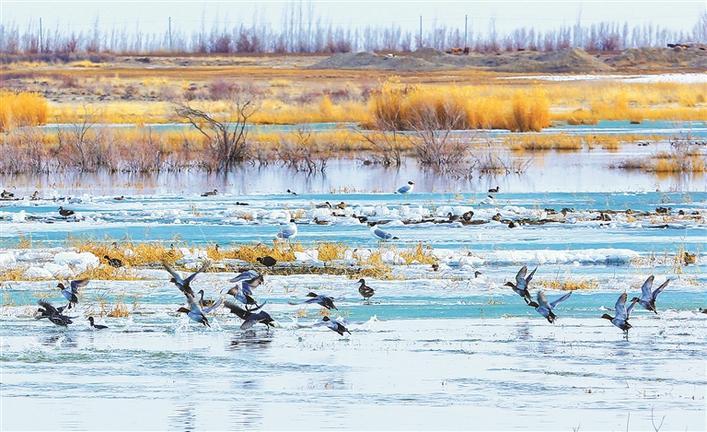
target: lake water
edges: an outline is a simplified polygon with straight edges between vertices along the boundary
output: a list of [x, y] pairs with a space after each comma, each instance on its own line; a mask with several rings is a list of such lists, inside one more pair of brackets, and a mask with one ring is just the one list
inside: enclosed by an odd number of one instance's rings
[[[398, 170], [364, 166], [354, 161], [332, 161], [325, 175], [309, 176], [276, 167], [244, 167], [225, 176], [207, 176], [198, 172], [169, 173], [151, 177], [65, 174], [48, 177], [2, 177], [0, 186], [24, 196], [39, 189], [42, 200], [0, 201], [0, 272], [19, 268], [30, 274], [76, 270], [58, 258], [68, 251], [67, 238], [161, 242], [192, 246], [187, 266], [196, 263], [206, 244], [271, 242], [283, 222], [295, 216], [305, 255], [297, 257], [303, 264], [321, 266], [310, 249], [319, 241], [343, 242], [351, 256], [380, 248], [354, 214], [382, 222], [399, 240], [383, 246], [383, 259], [393, 268], [393, 280], [366, 280], [377, 291], [371, 304], [363, 304], [353, 280], [333, 275], [268, 275], [254, 293], [280, 325], [274, 330], [240, 331], [238, 319], [221, 309], [209, 317], [212, 327], [207, 329], [174, 312], [185, 300], [160, 269], [138, 269], [139, 281], [91, 281], [81, 294], [74, 324], [64, 330], [32, 317], [38, 297], [63, 305], [54, 279], [2, 282], [3, 306], [0, 312], [1, 429], [99, 429], [296, 429], [653, 430], [664, 419], [662, 430], [706, 430], [707, 319], [707, 277], [705, 253], [707, 193], [703, 176], [657, 177], [648, 173], [616, 171], [607, 165], [624, 157], [647, 154], [657, 149], [627, 145], [618, 152], [547, 153], [533, 156], [527, 174], [463, 179], [422, 171], [411, 160]], [[505, 286], [522, 264], [539, 267], [530, 289], [534, 292], [551, 281], [591, 281], [590, 288], [577, 291], [556, 309], [558, 320], [551, 325]], [[658, 314], [636, 309], [628, 339], [600, 315], [610, 313], [619, 294], [638, 295], [643, 280], [654, 273], [657, 284], [673, 279], [658, 300]], [[332, 296], [351, 334], [344, 337], [314, 324], [322, 318], [319, 306], [301, 304], [309, 290]], [[399, 252], [420, 243], [431, 246], [441, 265], [436, 272], [429, 265], [400, 263]], [[98, 332], [89, 327], [85, 317], [100, 314], [100, 303], [125, 303], [132, 314], [126, 318], [99, 318], [109, 329]], [[233, 275], [219, 272], [199, 275], [192, 286], [214, 299]], [[510, 228], [491, 219], [497, 213], [510, 220], [557, 218], [556, 222]], [[469, 210], [485, 224], [434, 223]], [[391, 191], [411, 179], [417, 184], [413, 194], [398, 196]], [[77, 211], [78, 218], [63, 219], [56, 213], [59, 204]], [[346, 202], [338, 216], [316, 204]], [[677, 255], [684, 250], [697, 255], [695, 263], [684, 266]], [[19, 236], [33, 241], [33, 249], [17, 249]], [[565, 218], [549, 214], [548, 209], [573, 209]], [[596, 220], [600, 210], [614, 210], [609, 221]], [[656, 207], [671, 207], [670, 216], [654, 214]], [[215, 197], [200, 197], [201, 191], [219, 189]], [[491, 200], [486, 189], [497, 186], [501, 189]], [[550, 300], [564, 292], [546, 289]], [[349, 255], [337, 265], [352, 265]]]

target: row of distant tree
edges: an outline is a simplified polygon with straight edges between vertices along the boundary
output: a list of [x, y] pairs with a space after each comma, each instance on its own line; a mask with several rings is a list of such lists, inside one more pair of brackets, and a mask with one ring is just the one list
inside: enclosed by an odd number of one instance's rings
[[698, 17], [693, 29], [671, 30], [652, 24], [631, 26], [626, 23], [606, 22], [584, 25], [579, 22], [547, 31], [524, 27], [502, 34], [496, 30], [496, 22], [492, 19], [485, 28], [454, 28], [442, 25], [431, 26], [424, 32], [405, 30], [400, 26], [353, 28], [328, 24], [310, 14], [286, 14], [278, 27], [268, 23], [259, 23], [250, 25], [238, 24], [231, 27], [213, 26], [209, 31], [204, 24], [201, 29], [193, 32], [181, 31], [170, 22], [169, 29], [162, 33], [146, 32], [138, 28], [102, 30], [97, 19], [92, 28], [86, 31], [75, 31], [71, 29], [43, 29], [38, 20], [22, 28], [14, 23], [0, 25], [0, 52], [7, 54], [41, 54], [107, 53], [122, 54], [184, 53], [332, 53], [358, 51], [410, 51], [422, 47], [444, 50], [456, 47], [469, 47], [472, 51], [483, 52], [526, 50], [553, 51], [577, 46], [589, 51], [613, 51], [627, 48], [665, 46], [669, 43], [707, 42], [707, 11]]

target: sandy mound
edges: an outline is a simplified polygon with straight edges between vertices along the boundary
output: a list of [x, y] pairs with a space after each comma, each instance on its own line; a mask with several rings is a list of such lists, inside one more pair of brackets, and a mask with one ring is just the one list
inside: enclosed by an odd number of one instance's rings
[[646, 48], [628, 49], [619, 54], [607, 58], [606, 63], [618, 69], [635, 69], [648, 70], [673, 68], [690, 69], [703, 69], [707, 68], [707, 47], [703, 46], [697, 46], [686, 49], [654, 48]]
[[509, 72], [596, 72], [613, 70], [611, 66], [579, 49], [572, 49], [548, 53], [538, 52], [522, 52], [481, 54], [475, 53], [461, 56], [448, 54], [432, 49], [423, 49], [407, 54], [386, 55], [371, 53], [359, 53], [337, 54], [311, 66], [316, 69], [373, 69], [403, 71], [432, 70], [439, 69], [455, 69], [471, 67], [492, 69]]

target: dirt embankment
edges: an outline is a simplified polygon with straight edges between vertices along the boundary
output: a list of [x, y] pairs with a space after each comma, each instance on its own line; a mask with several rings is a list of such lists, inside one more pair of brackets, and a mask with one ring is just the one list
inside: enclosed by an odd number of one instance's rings
[[503, 72], [587, 73], [595, 72], [652, 71], [702, 71], [707, 68], [707, 51], [704, 46], [696, 46], [688, 49], [656, 48], [629, 49], [616, 53], [591, 54], [581, 49], [576, 48], [550, 52], [525, 51], [482, 54], [472, 53], [465, 55], [454, 55], [431, 49], [424, 49], [409, 53], [383, 54], [364, 52], [333, 55], [309, 67], [313, 69], [365, 69], [399, 71], [417, 71], [474, 68], [479, 68]]

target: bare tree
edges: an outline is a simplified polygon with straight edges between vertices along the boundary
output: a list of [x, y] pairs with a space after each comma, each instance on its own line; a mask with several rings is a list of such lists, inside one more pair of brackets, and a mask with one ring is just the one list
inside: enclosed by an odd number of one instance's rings
[[206, 146], [210, 156], [210, 169], [221, 170], [226, 170], [247, 159], [250, 154], [248, 138], [248, 126], [250, 118], [256, 113], [258, 108], [254, 99], [249, 95], [239, 93], [230, 96], [226, 101], [227, 105], [226, 109], [220, 114], [211, 113], [194, 107], [187, 102], [177, 106], [175, 110], [176, 114], [186, 120], [205, 137]]

